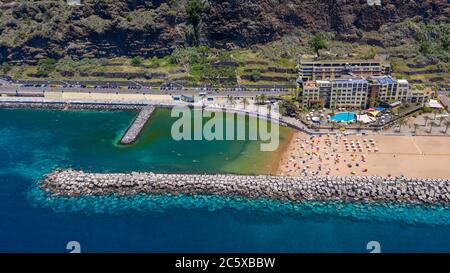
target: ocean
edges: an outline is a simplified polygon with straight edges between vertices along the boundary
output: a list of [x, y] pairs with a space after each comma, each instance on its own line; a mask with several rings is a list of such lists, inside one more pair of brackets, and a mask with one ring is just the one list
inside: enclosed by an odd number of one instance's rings
[[119, 146], [118, 141], [137, 113], [124, 111], [70, 111], [2, 109], [0, 113], [0, 252], [68, 252], [66, 246], [69, 241], [79, 241], [82, 252], [368, 252], [366, 246], [369, 241], [379, 241], [382, 252], [450, 252], [450, 208], [440, 207], [352, 204], [313, 202], [295, 205], [267, 200], [250, 200], [242, 198], [225, 198], [210, 196], [162, 196], [49, 198], [35, 185], [45, 174], [57, 168], [72, 168], [98, 172], [149, 171], [163, 173], [238, 173], [243, 174], [270, 173], [274, 171], [292, 133], [288, 128], [281, 128], [281, 146], [277, 152], [261, 152], [259, 141], [175, 141], [170, 136], [170, 127], [174, 120], [167, 109], [157, 110], [136, 143], [130, 146]]

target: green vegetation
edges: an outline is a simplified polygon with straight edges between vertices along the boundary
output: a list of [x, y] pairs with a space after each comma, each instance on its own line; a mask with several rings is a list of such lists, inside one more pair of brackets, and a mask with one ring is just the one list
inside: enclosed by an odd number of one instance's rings
[[310, 44], [312, 48], [316, 53], [319, 58], [320, 54], [320, 50], [322, 49], [326, 49], [327, 48], [327, 44], [324, 36], [320, 33], [313, 36], [310, 42]]
[[143, 66], [151, 71], [158, 72], [168, 72], [177, 68], [179, 67], [174, 63], [172, 56], [173, 55], [168, 55], [161, 58], [155, 56], [146, 60], [144, 60], [142, 64]]
[[293, 101], [289, 100], [285, 100], [280, 103], [280, 114], [287, 116], [296, 117], [299, 115], [299, 109], [297, 105]]
[[38, 77], [48, 77], [50, 73], [56, 70], [56, 65], [57, 61], [56, 60], [51, 58], [47, 58], [39, 61], [36, 75]]
[[[16, 78], [31, 79], [46, 77], [50, 79], [72, 79], [109, 80], [102, 74], [113, 73], [123, 73], [114, 79], [121, 80], [127, 79], [127, 73], [140, 74], [137, 79], [154, 82], [177, 81], [186, 84], [208, 84], [220, 86], [255, 84], [276, 85], [294, 85], [297, 77], [296, 65], [300, 55], [304, 59], [312, 58], [319, 54], [321, 59], [372, 59], [379, 53], [388, 55], [395, 77], [407, 79], [418, 85], [414, 88], [424, 88], [432, 82], [441, 83], [449, 78], [450, 63], [448, 46], [449, 42], [449, 24], [421, 23], [410, 21], [383, 26], [380, 31], [356, 33], [363, 40], [373, 40], [375, 45], [346, 42], [350, 40], [342, 39], [342, 34], [323, 32], [313, 35], [307, 32], [299, 31], [282, 37], [275, 41], [227, 51], [199, 45], [198, 28], [201, 24], [202, 16], [207, 10], [206, 2], [199, 0], [180, 1], [174, 0], [161, 5], [160, 9], [174, 18], [181, 13], [188, 19], [188, 28], [192, 28], [190, 46], [176, 48], [170, 55], [145, 58], [141, 57], [123, 57], [107, 59], [84, 58], [75, 60], [63, 55], [64, 51], [55, 47], [49, 55], [50, 61], [46, 59], [35, 65], [1, 65], [0, 73], [11, 75]], [[8, 10], [0, 21], [0, 45], [11, 47], [19, 47], [32, 36], [37, 42], [45, 43], [56, 33], [49, 30], [54, 26], [64, 25], [71, 12], [54, 13], [50, 8], [47, 14], [35, 9], [35, 5], [48, 5], [47, 1], [41, 4], [31, 1], [23, 3], [12, 15]], [[159, 19], [157, 11], [151, 10], [137, 9], [117, 17], [117, 24], [120, 29], [129, 29], [144, 33], [155, 31]], [[90, 30], [93, 35], [102, 34], [107, 27], [107, 16], [100, 12], [79, 20], [77, 24]], [[144, 74], [165, 74], [164, 78], [144, 78]], [[35, 18], [44, 18], [46, 23], [35, 24]], [[6, 24], [17, 25], [16, 29], [7, 28]], [[130, 54], [142, 56], [140, 52], [130, 52]], [[113, 6], [120, 4], [114, 2]]]
[[422, 113], [432, 113], [433, 111], [433, 109], [429, 107], [424, 106], [422, 109]]
[[264, 94], [262, 94], [258, 96], [257, 95], [255, 100], [256, 104], [262, 105], [266, 104], [267, 96]]
[[261, 76], [261, 71], [259, 70], [253, 70], [251, 73], [251, 81], [256, 82], [258, 82], [260, 80]]
[[132, 57], [131, 64], [132, 66], [137, 67], [142, 65], [143, 61], [142, 57], [137, 56], [133, 58]]
[[11, 71], [12, 67], [12, 66], [6, 63], [3, 63], [1, 66], [1, 70], [3, 75], [6, 75]]
[[417, 27], [415, 37], [416, 41], [419, 42], [420, 48], [420, 52], [426, 56], [432, 58], [437, 58], [443, 62], [450, 63], [450, 52], [449, 48], [450, 42], [450, 24], [443, 24], [445, 23], [437, 24], [425, 24], [422, 23], [414, 25]]
[[186, 71], [188, 71], [193, 83], [197, 84], [202, 82], [217, 85], [234, 85], [233, 80], [236, 76], [236, 67], [232, 65], [228, 66], [217, 63], [220, 62], [232, 61], [217, 51], [205, 46], [200, 46], [196, 47], [177, 48], [171, 57], [173, 63], [184, 67]]
[[188, 20], [190, 24], [190, 28], [188, 32], [188, 43], [195, 46], [199, 45], [200, 41], [199, 40], [200, 36], [199, 31], [199, 26], [201, 22], [202, 18], [202, 13], [204, 8], [204, 4], [202, 0], [189, 0], [186, 6], [186, 12], [188, 15]]

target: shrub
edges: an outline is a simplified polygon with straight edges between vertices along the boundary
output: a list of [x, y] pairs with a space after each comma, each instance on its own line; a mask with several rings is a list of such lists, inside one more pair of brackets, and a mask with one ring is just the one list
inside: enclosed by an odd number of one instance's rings
[[429, 107], [424, 106], [422, 110], [423, 113], [432, 113], [433, 111], [433, 109]]
[[56, 70], [56, 65], [57, 61], [55, 59], [51, 58], [46, 58], [48, 59], [43, 59], [38, 62], [38, 66], [36, 76], [41, 77], [48, 77], [50, 73]]
[[2, 72], [5, 76], [6, 75], [10, 72], [12, 68], [10, 64], [4, 63], [1, 67]]
[[297, 106], [294, 102], [285, 100], [280, 103], [280, 112], [281, 114], [286, 116], [297, 117], [298, 115], [299, 110]]
[[202, 0], [189, 0], [189, 1], [186, 6], [186, 12], [188, 15], [188, 21], [192, 27], [188, 29], [188, 41], [189, 41], [191, 45], [199, 45], [199, 26], [202, 19], [202, 14], [204, 7]]
[[136, 56], [137, 57], [133, 57], [131, 61], [131, 65], [137, 67], [137, 66], [141, 66], [143, 62], [143, 61], [142, 57]]
[[261, 78], [261, 72], [258, 70], [253, 70], [250, 76], [251, 81], [256, 82], [258, 82]]
[[322, 49], [326, 49], [327, 48], [327, 44], [325, 39], [323, 35], [319, 33], [319, 34], [314, 35], [310, 43], [311, 48], [316, 52], [317, 56], [320, 56], [320, 52], [318, 52]]

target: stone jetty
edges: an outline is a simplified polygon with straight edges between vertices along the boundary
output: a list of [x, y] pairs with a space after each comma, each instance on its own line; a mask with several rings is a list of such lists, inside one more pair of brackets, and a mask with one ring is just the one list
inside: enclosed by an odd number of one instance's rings
[[151, 106], [148, 106], [144, 108], [143, 108], [133, 122], [124, 135], [120, 141], [120, 144], [126, 145], [134, 142], [140, 133], [151, 116], [156, 107]]
[[416, 204], [431, 204], [448, 205], [450, 200], [450, 179], [414, 179], [401, 177], [393, 178], [369, 177], [330, 177], [291, 177], [262, 175], [258, 176], [251, 176], [220, 174], [214, 175], [162, 174], [134, 172], [130, 173], [88, 173], [68, 169], [70, 170], [57, 170], [49, 174], [38, 185], [48, 194], [56, 196], [101, 195], [113, 195], [128, 196], [137, 194], [208, 195], [237, 196], [251, 198], [265, 198], [295, 202], [308, 201], [377, 202], [386, 202]]

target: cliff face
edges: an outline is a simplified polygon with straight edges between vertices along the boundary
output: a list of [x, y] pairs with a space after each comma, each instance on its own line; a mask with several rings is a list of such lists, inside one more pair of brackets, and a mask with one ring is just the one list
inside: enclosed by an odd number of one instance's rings
[[[186, 0], [84, 0], [82, 6], [69, 6], [63, 1], [46, 1], [4, 0], [0, 5], [0, 62], [15, 60], [30, 62], [43, 57], [60, 57], [69, 55], [75, 58], [92, 57], [132, 56], [137, 55], [147, 56], [168, 54], [178, 46], [185, 44], [190, 25], [185, 9]], [[382, 6], [369, 6], [365, 0], [210, 0], [205, 2], [200, 29], [200, 37], [203, 42], [215, 47], [226, 48], [243, 47], [258, 43], [268, 42], [298, 30], [319, 31], [333, 31], [345, 35], [354, 35], [359, 31], [370, 31], [377, 30], [384, 24], [415, 17], [423, 21], [433, 20], [448, 23], [450, 16], [450, 5], [447, 0], [426, 0], [420, 1], [382, 0]]]

